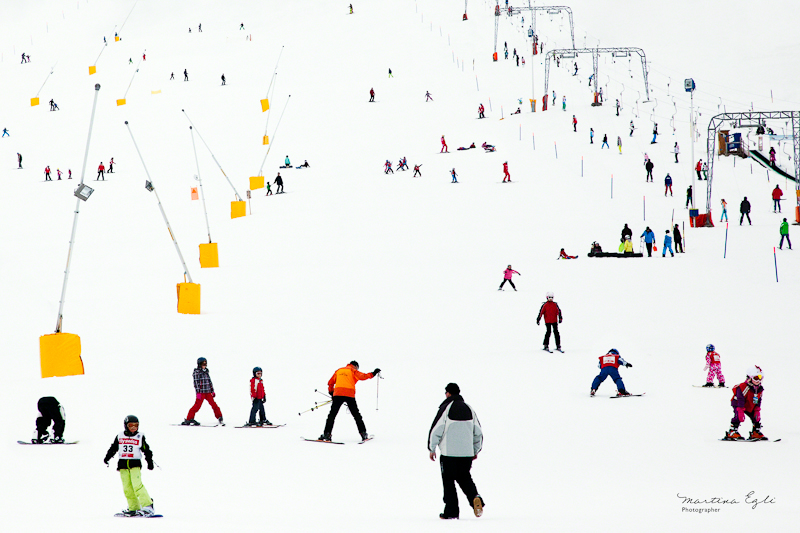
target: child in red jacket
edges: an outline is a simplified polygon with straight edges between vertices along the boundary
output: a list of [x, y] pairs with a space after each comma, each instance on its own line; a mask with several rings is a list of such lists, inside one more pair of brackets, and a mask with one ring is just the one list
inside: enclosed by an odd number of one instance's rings
[[753, 365], [748, 371], [746, 381], [733, 387], [733, 395], [730, 403], [734, 410], [734, 415], [731, 421], [731, 427], [726, 434], [723, 440], [744, 440], [738, 430], [739, 426], [744, 420], [746, 415], [751, 420], [753, 427], [748, 440], [768, 440], [761, 431], [761, 408], [763, 393], [762, 381], [763, 375], [761, 368]]
[[[253, 368], [253, 377], [250, 381], [250, 391], [252, 402], [252, 408], [247, 426], [252, 426], [273, 425], [266, 418], [264, 409], [265, 393], [262, 377], [263, 370], [259, 367]], [[256, 412], [259, 416], [259, 422], [256, 422]]]

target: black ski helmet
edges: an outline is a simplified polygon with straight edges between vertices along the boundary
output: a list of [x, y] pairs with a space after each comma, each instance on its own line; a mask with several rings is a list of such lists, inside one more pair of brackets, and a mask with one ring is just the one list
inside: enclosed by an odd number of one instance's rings
[[207, 365], [207, 360], [205, 357], [201, 357], [197, 359], [197, 365], [199, 369], [201, 365], [203, 364], [201, 363], [206, 363]]
[[124, 422], [124, 428], [127, 432], [128, 428], [128, 424], [131, 423], [139, 423], [139, 418], [134, 415], [129, 415], [125, 417]]
[[357, 369], [359, 368], [359, 366], [358, 362], [353, 360], [349, 364], [353, 366]]
[[259, 372], [263, 372], [261, 367], [254, 367], [253, 370], [253, 377], [255, 377], [256, 373]]

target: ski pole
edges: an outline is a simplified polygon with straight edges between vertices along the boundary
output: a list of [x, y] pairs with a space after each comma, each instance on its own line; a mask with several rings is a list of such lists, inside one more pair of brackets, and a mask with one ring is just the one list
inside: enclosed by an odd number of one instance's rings
[[380, 380], [383, 379], [384, 379], [379, 373], [377, 377], [379, 378], [379, 380], [377, 384], [376, 397], [376, 411], [379, 410], [379, 388]]
[[327, 398], [331, 398], [331, 396], [327, 394], [321, 392], [317, 389], [316, 389], [313, 391], [321, 394]]
[[307, 410], [297, 414], [300, 416], [304, 413], [316, 410], [323, 406], [332, 402], [332, 399], [327, 401], [320, 404], [319, 405], [316, 401], [315, 403], [315, 407], [313, 407]]

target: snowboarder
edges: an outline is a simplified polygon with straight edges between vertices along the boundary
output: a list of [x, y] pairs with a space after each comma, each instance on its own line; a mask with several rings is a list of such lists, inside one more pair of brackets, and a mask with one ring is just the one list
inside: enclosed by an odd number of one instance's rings
[[688, 209], [690, 204], [693, 206], [693, 192], [691, 184], [687, 189], [686, 194], [686, 204], [685, 208]]
[[387, 174], [390, 172], [394, 173], [394, 171], [392, 169], [392, 163], [387, 159], [384, 165], [385, 171], [384, 173]]
[[226, 79], [224, 73], [223, 73], [221, 77], [221, 81], [222, 81], [221, 85], [226, 85]]
[[657, 128], [657, 123], [654, 123], [653, 134], [653, 139], [651, 142], [651, 144], [655, 144], [658, 133]]
[[298, 166], [300, 167], [297, 168], [309, 168], [310, 166], [307, 161], [308, 160], [304, 160], [304, 163]]
[[186, 68], [184, 71], [184, 81], [189, 81], [188, 74], [188, 72]]
[[48, 164], [45, 169], [45, 181], [52, 181], [51, 177], [50, 176], [50, 168]]
[[22, 159], [23, 159], [20, 153], [17, 153], [18, 161], [18, 169], [22, 169]]
[[112, 157], [109, 164], [108, 173], [113, 173], [113, 169], [114, 161], [113, 157]]
[[96, 180], [100, 180], [101, 176], [103, 180], [105, 180], [104, 175], [105, 177], [105, 168], [102, 161], [98, 167], [98, 172]]
[[276, 184], [276, 193], [279, 194], [284, 192], [283, 189], [283, 181], [281, 176], [280, 173], [278, 173], [273, 183]]
[[728, 221], [727, 210], [727, 202], [723, 199], [721, 199], [722, 215], [721, 213], [720, 223], [722, 222], [722, 218], [724, 217], [726, 222]]
[[411, 176], [415, 178], [418, 174], [421, 178], [421, 172], [420, 170], [421, 164], [419, 165], [415, 165], [414, 172], [415, 173]]
[[603, 141], [601, 147], [601, 151], [603, 147], [606, 147], [610, 149], [610, 146], [608, 145], [607, 138], [607, 134], [604, 134]]
[[604, 88], [600, 87], [598, 93], [600, 105], [601, 104], [603, 103], [603, 89]]
[[612, 348], [606, 355], [600, 356], [598, 366], [601, 370], [592, 383], [590, 396], [594, 396], [601, 383], [610, 376], [615, 383], [618, 391], [617, 396], [630, 396], [630, 393], [626, 391], [623, 381], [619, 374], [618, 369], [621, 365], [631, 369], [632, 365], [625, 361], [619, 354], [618, 350]]
[[440, 449], [440, 469], [442, 477], [445, 507], [443, 512], [438, 516], [442, 519], [459, 519], [458, 495], [455, 485], [456, 481], [471, 503], [476, 518], [482, 516], [485, 504], [477, 489], [470, 473], [472, 465], [482, 448], [483, 433], [475, 411], [461, 398], [459, 385], [450, 382], [445, 388], [446, 399], [440, 406], [429, 432], [428, 443], [430, 461], [436, 461], [436, 446]]
[[457, 175], [454, 167], [451, 171], [452, 180], [451, 183], [458, 183], [457, 179]]
[[328, 382], [328, 392], [332, 398], [331, 407], [323, 433], [318, 440], [330, 441], [332, 437], [332, 431], [336, 417], [342, 405], [346, 403], [355, 420], [358, 430], [363, 442], [369, 439], [366, 428], [356, 402], [355, 393], [356, 383], [361, 380], [372, 379], [380, 373], [380, 369], [376, 368], [370, 373], [359, 373], [359, 365], [356, 361], [352, 361], [347, 365], [336, 370]]
[[631, 238], [632, 236], [632, 230], [629, 228], [627, 224], [624, 224], [624, 226], [621, 232], [621, 242], [624, 242], [625, 238]]
[[792, 249], [791, 242], [789, 238], [789, 225], [786, 218], [784, 218], [780, 226], [780, 231], [781, 239], [779, 247], [781, 250], [783, 244], [784, 238], [786, 239], [790, 250]]
[[499, 287], [498, 290], [503, 290], [503, 287], [506, 282], [508, 282], [516, 292], [516, 288], [512, 280], [513, 274], [521, 275], [520, 273], [512, 269], [510, 264], [504, 272], [504, 278]]
[[652, 182], [653, 178], [652, 171], [654, 167], [654, 165], [650, 159], [648, 158], [645, 162], [645, 168], [647, 172], [646, 177], [646, 182]]
[[510, 177], [510, 175], [508, 169], [508, 163], [506, 160], [503, 164], [503, 170], [504, 174], [503, 183], [507, 182], [511, 182]]
[[573, 115], [572, 123], [573, 123], [574, 132], [577, 132], [577, 122], [578, 122], [575, 115]]
[[702, 165], [702, 170], [703, 176], [705, 180], [708, 180], [708, 166], [707, 162], [703, 162]]
[[220, 425], [224, 425], [222, 413], [215, 401], [215, 394], [213, 386], [207, 366], [207, 360], [204, 356], [197, 359], [197, 367], [193, 372], [193, 382], [196, 393], [196, 400], [194, 404], [190, 409], [186, 419], [181, 424], [197, 426], [201, 424], [195, 420], [195, 416], [201, 407], [204, 401], [207, 401], [211, 407]]
[[546, 301], [541, 305], [537, 320], [537, 326], [540, 325], [540, 320], [544, 317], [546, 327], [546, 331], [543, 342], [543, 350], [550, 352], [549, 345], [550, 336], [552, 331], [555, 337], [556, 347], [557, 351], [562, 352], [560, 344], [560, 335], [558, 329], [558, 324], [562, 323], [563, 319], [560, 308], [554, 300], [554, 294], [551, 292], [546, 292]]
[[484, 111], [484, 107], [482, 103], [481, 103], [478, 110], [479, 112], [479, 119], [485, 118]]
[[127, 415], [124, 420], [124, 431], [118, 434], [108, 450], [103, 462], [108, 466], [110, 459], [119, 452], [119, 457], [117, 468], [121, 476], [124, 493], [128, 503], [128, 508], [120, 513], [125, 516], [139, 516], [146, 517], [154, 515], [153, 501], [149, 495], [141, 480], [142, 457], [144, 456], [148, 469], [153, 471], [154, 465], [152, 451], [143, 434], [139, 432], [139, 419], [133, 415]]
[[667, 190], [668, 192], [669, 190], [670, 196], [673, 196], [672, 186], [673, 180], [669, 173], [668, 173], [665, 178], [665, 198], [667, 194]]
[[426, 102], [430, 100], [430, 101], [434, 101], [433, 100], [431, 93], [428, 91], [426, 91]]
[[371, 88], [369, 94], [370, 94], [370, 98], [369, 102], [374, 102], [375, 92], [374, 93], [374, 88]]
[[745, 440], [738, 431], [739, 426], [744, 420], [746, 415], [750, 418], [753, 428], [749, 436], [749, 440], [760, 440], [766, 438], [761, 431], [761, 408], [764, 389], [761, 384], [763, 379], [763, 373], [760, 367], [753, 366], [747, 371], [747, 380], [733, 387], [733, 395], [730, 403], [734, 410], [734, 415], [731, 421], [731, 427], [726, 434], [723, 440]]
[[[253, 376], [250, 381], [250, 390], [252, 406], [247, 426], [272, 425], [265, 415], [264, 405], [265, 399], [265, 392], [262, 377], [263, 371], [259, 366], [253, 369]], [[258, 412], [258, 422], [256, 422], [256, 415]]]
[[706, 354], [706, 364], [703, 369], [708, 371], [706, 384], [702, 387], [712, 387], [715, 375], [718, 381], [718, 386], [721, 388], [725, 387], [725, 379], [721, 371], [721, 364], [720, 355], [715, 351], [715, 347], [712, 343], [706, 346], [707, 353]]
[[36, 435], [31, 442], [37, 444], [41, 444], [47, 441], [50, 437], [48, 429], [51, 423], [53, 424], [53, 437], [49, 442], [56, 443], [64, 443], [63, 436], [65, 425], [65, 415], [62, 407], [56, 398], [52, 397], [41, 397], [37, 403], [37, 407], [39, 414], [36, 420]]
[[668, 249], [672, 257], [674, 257], [674, 253], [672, 247], [672, 238], [670, 235], [670, 230], [666, 230], [664, 241], [662, 249], [662, 258], [666, 256], [666, 252]]
[[675, 253], [684, 253], [684, 250], [682, 236], [678, 224], [675, 224], [673, 228], [673, 233], [675, 244]]
[[780, 203], [783, 193], [778, 184], [772, 192], [773, 206], [773, 212], [775, 213], [777, 208], [777, 212], [780, 213], [781, 211], [781, 207]]
[[287, 168], [291, 168], [292, 166], [288, 155], [286, 155], [285, 160], [285, 167]]
[[741, 227], [744, 217], [746, 216], [750, 225], [752, 224], [749, 214], [751, 210], [751, 205], [746, 196], [745, 196], [743, 200], [740, 204], [740, 211], [741, 215], [740, 220], [740, 225]]
[[442, 147], [440, 151], [440, 153], [445, 152], [445, 153], [449, 153], [447, 145], [445, 139], [444, 135], [442, 135], [441, 140]]
[[648, 257], [651, 257], [653, 245], [655, 241], [655, 235], [649, 226], [648, 226], [640, 237], [640, 238], [644, 238], [645, 243], [648, 255]]
[[679, 155], [680, 151], [678, 143], [676, 141], [673, 149], [675, 156], [675, 163], [679, 163]]

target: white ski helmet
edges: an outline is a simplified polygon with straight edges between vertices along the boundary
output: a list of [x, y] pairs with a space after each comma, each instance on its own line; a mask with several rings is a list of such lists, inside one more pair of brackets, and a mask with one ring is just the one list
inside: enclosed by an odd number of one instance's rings
[[552, 292], [547, 292], [546, 294], [546, 298], [549, 299], [554, 298], [554, 293]]
[[751, 367], [750, 367], [747, 372], [747, 377], [750, 378], [759, 377], [759, 379], [763, 379], [763, 373], [760, 367], [759, 367], [755, 365]]

